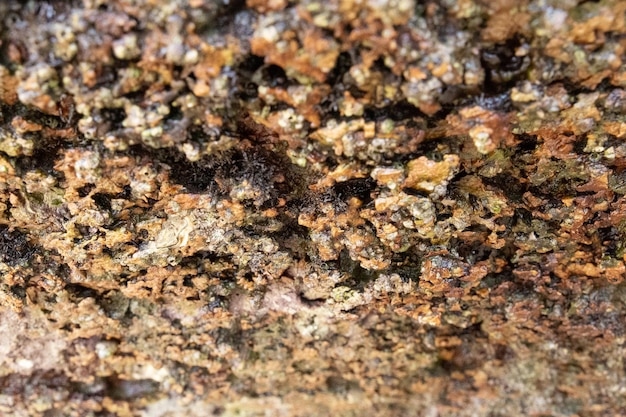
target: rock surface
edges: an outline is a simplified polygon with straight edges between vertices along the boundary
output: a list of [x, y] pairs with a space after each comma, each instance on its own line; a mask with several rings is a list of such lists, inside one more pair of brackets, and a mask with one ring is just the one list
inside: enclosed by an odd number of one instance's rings
[[626, 415], [626, 251], [626, 1], [337, 0], [323, 1], [108, 0], [32, 1], [0, 1], [0, 414], [16, 416], [363, 416]]

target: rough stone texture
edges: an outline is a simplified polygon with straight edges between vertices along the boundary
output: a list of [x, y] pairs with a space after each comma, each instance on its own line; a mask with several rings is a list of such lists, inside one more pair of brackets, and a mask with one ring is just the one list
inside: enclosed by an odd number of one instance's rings
[[400, 416], [601, 416], [626, 415], [626, 266], [626, 1], [337, 0], [321, 1], [110, 0], [0, 1], [0, 414], [15, 416]]

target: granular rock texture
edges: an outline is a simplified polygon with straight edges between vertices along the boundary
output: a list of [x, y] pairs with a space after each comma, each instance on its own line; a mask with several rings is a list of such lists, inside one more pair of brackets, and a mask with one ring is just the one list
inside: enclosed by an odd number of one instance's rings
[[479, 0], [230, 0], [121, 0], [5, 1], [0, 4], [0, 415], [15, 416], [439, 416], [626, 416], [626, 33], [626, 1]]

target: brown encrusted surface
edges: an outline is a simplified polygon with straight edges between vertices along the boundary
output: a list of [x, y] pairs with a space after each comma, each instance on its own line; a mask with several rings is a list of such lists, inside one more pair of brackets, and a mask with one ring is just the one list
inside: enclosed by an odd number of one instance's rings
[[23, 416], [325, 416], [506, 416], [602, 416], [626, 414], [626, 292], [625, 277], [626, 199], [626, 1], [523, 1], [336, 0], [332, 1], [96, 0], [14, 2], [0, 3], [0, 415]]

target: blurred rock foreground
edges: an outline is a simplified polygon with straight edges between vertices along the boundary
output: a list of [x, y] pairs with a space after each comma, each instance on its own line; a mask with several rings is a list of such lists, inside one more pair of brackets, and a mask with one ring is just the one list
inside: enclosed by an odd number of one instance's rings
[[0, 416], [605, 416], [626, 415], [626, 196], [626, 1], [401, 0], [123, 0], [9, 1], [0, 2]]

